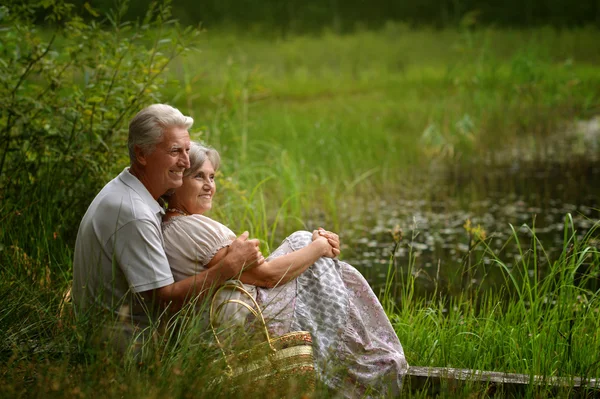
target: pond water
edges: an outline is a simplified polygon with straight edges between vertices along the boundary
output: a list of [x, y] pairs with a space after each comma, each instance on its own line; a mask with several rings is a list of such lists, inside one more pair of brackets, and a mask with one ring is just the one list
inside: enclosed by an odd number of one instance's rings
[[[545, 139], [543, 146], [525, 139], [491, 156], [450, 167], [433, 166], [422, 178], [421, 190], [411, 194], [401, 193], [376, 201], [365, 201], [362, 212], [351, 212], [342, 236], [347, 244], [342, 247], [345, 260], [359, 268], [378, 292], [385, 283], [394, 242], [390, 233], [396, 226], [401, 228], [403, 237], [394, 255], [399, 277], [412, 272], [416, 277], [416, 295], [426, 295], [436, 290], [452, 296], [459, 294], [469, 287], [474, 287], [478, 290], [505, 285], [505, 279], [500, 268], [480, 244], [468, 256], [470, 239], [464, 224], [469, 220], [472, 227], [480, 226], [485, 233], [488, 247], [509, 268], [533, 267], [533, 263], [522, 258], [532, 258], [532, 228], [543, 247], [537, 254], [540, 276], [550, 260], [556, 260], [563, 249], [566, 215], [570, 215], [577, 237], [582, 238], [600, 219], [600, 118], [574, 124], [566, 133]], [[598, 244], [599, 231], [591, 241], [594, 246]], [[523, 253], [516, 244], [513, 235], [518, 236]]]

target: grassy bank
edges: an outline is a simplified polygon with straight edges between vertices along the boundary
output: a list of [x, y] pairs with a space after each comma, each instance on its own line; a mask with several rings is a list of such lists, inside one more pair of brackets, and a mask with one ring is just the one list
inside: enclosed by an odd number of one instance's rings
[[[503, 149], [524, 138], [541, 149], [548, 138], [563, 131], [567, 122], [600, 114], [600, 44], [597, 30], [538, 30], [412, 31], [401, 25], [388, 25], [384, 30], [347, 35], [301, 36], [281, 40], [233, 36], [225, 32], [206, 32], [199, 52], [171, 66], [167, 74], [179, 81], [164, 88], [162, 97], [195, 118], [194, 137], [208, 142], [222, 152], [223, 168], [218, 183], [218, 206], [212, 216], [230, 225], [236, 231], [248, 230], [265, 243], [265, 249], [273, 248], [287, 234], [306, 225], [309, 220], [342, 233], [362, 210], [355, 207], [359, 200], [411, 195], [437, 189], [427, 179], [434, 166], [445, 168], [479, 159], [497, 163], [506, 162]], [[411, 288], [420, 283], [414, 275], [389, 274], [389, 278], [402, 283], [395, 299], [385, 302], [410, 364], [460, 367], [544, 375], [600, 377], [596, 353], [600, 353], [599, 297], [587, 282], [597, 280], [600, 264], [596, 231], [579, 241], [567, 222], [563, 254], [547, 261], [550, 270], [542, 276], [536, 273], [542, 253], [533, 233], [533, 246], [522, 249], [521, 263], [510, 268], [491, 248], [482, 255], [495, 259], [491, 265], [475, 257], [470, 266], [505, 277], [506, 290], [482, 292], [471, 286], [460, 297], [448, 298], [438, 292], [428, 297], [415, 297]], [[0, 257], [2, 261], [0, 334], [3, 338], [0, 367], [0, 397], [154, 397], [163, 396], [202, 397], [209, 377], [203, 375], [206, 365], [191, 336], [180, 338], [178, 351], [165, 353], [159, 344], [157, 356], [142, 367], [123, 363], [108, 353], [91, 351], [87, 337], [88, 325], [58, 324], [62, 292], [68, 287], [71, 274], [73, 239], [77, 226], [62, 223], [74, 210], [43, 206], [52, 195], [41, 190], [35, 199], [27, 198], [17, 213], [5, 202], [0, 205]], [[115, 155], [114, 174], [125, 166], [125, 147], [107, 149]], [[399, 243], [410, 250], [411, 240], [406, 238]], [[456, 270], [457, 276], [470, 273], [469, 269]]]
[[[543, 278], [530, 271], [537, 269], [543, 249], [535, 239], [532, 248], [522, 248], [524, 256], [521, 264], [509, 267], [490, 250], [485, 252], [495, 260], [490, 266], [477, 259], [470, 267], [485, 269], [498, 268], [505, 279], [507, 290], [481, 292], [477, 285], [465, 288], [462, 296], [451, 298], [436, 294], [426, 298], [413, 296], [418, 280], [416, 274], [397, 273], [394, 258], [390, 259], [390, 282], [396, 279], [402, 282], [397, 301], [392, 298], [392, 285], [380, 295], [412, 365], [479, 369], [548, 376], [598, 378], [600, 365], [595, 354], [600, 351], [600, 299], [598, 292], [590, 289], [599, 279], [600, 251], [597, 240], [598, 224], [580, 241], [572, 230], [566, 218], [565, 251], [552, 261], [550, 270]], [[150, 344], [151, 355], [141, 364], [121, 359], [107, 350], [92, 349], [91, 343], [94, 327], [89, 320], [74, 321], [67, 316], [59, 317], [60, 296], [55, 287], [33, 285], [21, 278], [2, 284], [3, 307], [0, 320], [3, 336], [0, 395], [10, 397], [119, 397], [126, 394], [141, 397], [214, 397], [221, 388], [208, 385], [219, 372], [212, 369], [212, 361], [219, 358], [219, 353], [203, 344], [210, 334], [205, 330], [191, 328]], [[468, 384], [458, 387], [442, 387], [442, 397], [457, 397], [469, 393], [481, 394], [487, 389], [480, 384]], [[570, 393], [569, 386], [558, 389], [542, 386], [527, 390], [530, 397], [551, 397]], [[403, 239], [398, 245], [410, 247], [411, 239]], [[319, 390], [317, 397], [327, 397], [327, 390]], [[469, 274], [466, 267], [456, 273]], [[426, 393], [412, 392], [417, 397]]]
[[[549, 258], [550, 267], [543, 276], [539, 272], [544, 249], [534, 235], [532, 247], [522, 248], [524, 255], [521, 262], [513, 267], [508, 266], [483, 242], [487, 255], [494, 260], [487, 265], [480, 261], [471, 267], [489, 272], [493, 269], [501, 269], [506, 288], [495, 291], [481, 291], [478, 285], [465, 288], [461, 297], [449, 298], [435, 294], [428, 298], [413, 298], [412, 293], [414, 281], [411, 276], [403, 287], [401, 306], [392, 317], [407, 352], [420, 365], [429, 365], [503, 371], [545, 376], [581, 376], [587, 378], [596, 378], [600, 372], [600, 361], [590, 353], [597, 353], [600, 343], [599, 326], [600, 298], [596, 289], [600, 275], [600, 253], [597, 240], [599, 223], [595, 225], [582, 240], [578, 240], [566, 218], [564, 250], [559, 256]], [[465, 268], [457, 272], [468, 276], [469, 269]], [[512, 237], [518, 243], [517, 234]]]

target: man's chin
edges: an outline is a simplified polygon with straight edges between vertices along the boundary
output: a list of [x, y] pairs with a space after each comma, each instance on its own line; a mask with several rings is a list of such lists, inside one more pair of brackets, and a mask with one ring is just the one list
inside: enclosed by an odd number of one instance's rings
[[172, 179], [170, 183], [170, 187], [169, 188], [170, 190], [175, 189], [181, 187], [183, 183], [183, 179], [175, 180]]

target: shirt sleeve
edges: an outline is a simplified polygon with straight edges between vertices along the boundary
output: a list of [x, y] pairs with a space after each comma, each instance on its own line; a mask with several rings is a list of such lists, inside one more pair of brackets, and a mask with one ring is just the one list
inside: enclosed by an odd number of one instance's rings
[[219, 223], [207, 218], [194, 216], [188, 217], [183, 217], [175, 219], [165, 228], [164, 233], [165, 247], [171, 261], [171, 267], [176, 273], [188, 276], [201, 272], [219, 250], [231, 244], [235, 236], [229, 229]]
[[164, 250], [161, 231], [151, 221], [141, 220], [135, 220], [126, 224], [111, 237], [114, 256], [117, 263], [121, 268], [133, 292], [142, 292], [162, 287], [173, 283], [174, 279]]

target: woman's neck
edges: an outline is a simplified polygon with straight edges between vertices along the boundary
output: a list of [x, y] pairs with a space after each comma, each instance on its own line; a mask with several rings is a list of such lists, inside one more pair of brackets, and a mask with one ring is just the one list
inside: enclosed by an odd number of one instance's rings
[[181, 206], [175, 201], [169, 201], [169, 205], [166, 210], [165, 214], [163, 217], [163, 222], [164, 222], [176, 217], [190, 216], [191, 214], [185, 209], [186, 208]]

